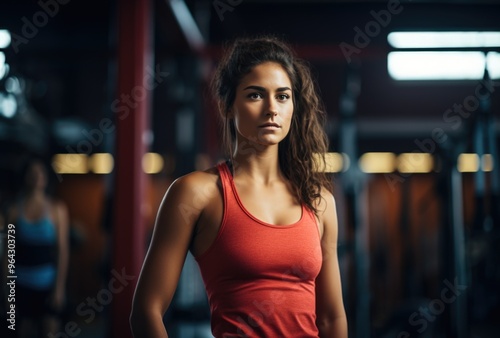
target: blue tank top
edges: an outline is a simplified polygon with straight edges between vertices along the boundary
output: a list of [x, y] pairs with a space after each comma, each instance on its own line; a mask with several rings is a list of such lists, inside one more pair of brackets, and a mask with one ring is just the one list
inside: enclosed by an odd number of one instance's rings
[[16, 226], [16, 265], [17, 283], [25, 287], [38, 290], [47, 290], [52, 288], [55, 282], [56, 276], [57, 235], [54, 222], [50, 219], [47, 205], [43, 217], [38, 220], [34, 221], [27, 220], [23, 214], [23, 206], [20, 204], [19, 209], [21, 213]]

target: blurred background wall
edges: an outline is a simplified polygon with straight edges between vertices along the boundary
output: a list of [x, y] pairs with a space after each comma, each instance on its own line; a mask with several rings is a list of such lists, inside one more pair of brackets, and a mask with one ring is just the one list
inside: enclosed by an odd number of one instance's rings
[[[8, 1], [0, 3], [0, 206], [3, 217], [18, 195], [23, 164], [34, 155], [45, 159], [55, 171], [50, 176], [50, 192], [67, 204], [70, 218], [71, 244], [65, 323], [76, 323], [55, 337], [129, 337], [128, 318], [131, 297], [161, 198], [172, 180], [190, 171], [206, 169], [224, 158], [220, 147], [218, 115], [208, 85], [226, 41], [245, 35], [274, 34], [284, 38], [309, 62], [327, 108], [328, 122], [325, 128], [331, 142], [329, 160], [339, 215], [339, 257], [351, 337], [497, 337], [500, 299], [500, 241], [498, 144], [500, 109], [500, 2], [492, 0], [351, 1], [211, 0], [86, 1], [74, 0]], [[172, 309], [164, 317], [173, 337], [210, 337], [206, 299], [196, 266], [189, 256]], [[459, 32], [442, 37], [393, 34], [407, 32]], [[109, 294], [109, 281], [114, 278], [122, 282], [124, 291]]]

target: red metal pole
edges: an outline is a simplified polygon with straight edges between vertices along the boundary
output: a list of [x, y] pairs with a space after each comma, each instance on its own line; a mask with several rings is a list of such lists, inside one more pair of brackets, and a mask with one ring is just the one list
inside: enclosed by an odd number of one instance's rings
[[146, 150], [144, 139], [150, 106], [152, 61], [151, 27], [151, 2], [147, 0], [123, 0], [117, 2], [118, 10], [118, 77], [117, 98], [113, 103], [117, 128], [115, 168], [116, 173], [115, 196], [115, 214], [113, 230], [113, 270], [110, 278], [116, 280], [113, 285], [112, 320], [112, 336], [116, 338], [132, 337], [129, 322], [132, 298], [144, 257], [145, 251], [144, 218], [141, 211], [145, 198], [145, 174], [142, 168], [142, 158]]

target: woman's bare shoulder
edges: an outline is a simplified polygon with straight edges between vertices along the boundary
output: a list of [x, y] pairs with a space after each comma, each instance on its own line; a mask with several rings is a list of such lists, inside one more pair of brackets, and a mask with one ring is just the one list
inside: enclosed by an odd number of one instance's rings
[[218, 188], [219, 176], [218, 171], [216, 167], [212, 167], [202, 171], [195, 171], [182, 176], [174, 180], [165, 194], [175, 198], [178, 197], [182, 200], [182, 196], [195, 196], [199, 194], [206, 195], [207, 192], [214, 191]]
[[[169, 224], [188, 224], [193, 226], [203, 211], [207, 208], [209, 208], [211, 203], [218, 192], [218, 177], [217, 170], [210, 169], [203, 171], [195, 171], [182, 176], [173, 181], [165, 194], [159, 209], [158, 218], [160, 219], [159, 223], [165, 222]], [[176, 216], [180, 222], [171, 222]], [[188, 227], [182, 227], [187, 229]]]
[[61, 199], [52, 197], [53, 198], [48, 198], [49, 204], [54, 211], [59, 213], [62, 212], [67, 212], [67, 207], [65, 202]]
[[326, 200], [326, 202], [331, 204], [331, 203], [335, 204], [335, 199], [332, 193], [328, 189], [324, 188], [322, 188], [321, 193], [322, 198]]
[[176, 186], [186, 187], [190, 188], [202, 185], [213, 184], [217, 182], [219, 175], [216, 167], [212, 167], [202, 171], [194, 171], [179, 177], [175, 179], [172, 185], [178, 185]]
[[332, 193], [327, 189], [323, 187], [320, 192], [320, 197], [316, 199], [313, 203], [319, 212], [320, 215], [323, 214], [329, 210], [330, 208], [335, 207], [335, 199]]

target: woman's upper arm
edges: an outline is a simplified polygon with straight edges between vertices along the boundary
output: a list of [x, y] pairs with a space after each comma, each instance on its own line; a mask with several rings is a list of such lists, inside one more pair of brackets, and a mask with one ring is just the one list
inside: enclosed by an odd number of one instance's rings
[[58, 243], [60, 250], [60, 254], [64, 254], [67, 255], [68, 248], [69, 244], [69, 221], [68, 210], [66, 206], [63, 202], [57, 201], [55, 204], [56, 217], [57, 233]]
[[326, 207], [321, 217], [323, 225], [323, 235], [321, 241], [323, 257], [322, 267], [316, 281], [316, 288], [317, 316], [319, 321], [328, 321], [340, 317], [345, 316], [345, 312], [343, 304], [341, 282], [337, 251], [338, 227], [335, 201], [333, 196], [330, 192], [322, 194], [326, 203]]
[[134, 297], [134, 311], [150, 311], [163, 314], [169, 306], [177, 285], [178, 281], [189, 247], [195, 224], [203, 208], [193, 192], [200, 183], [200, 174], [192, 174], [177, 179], [166, 192], [158, 211], [151, 242], [140, 276]]

